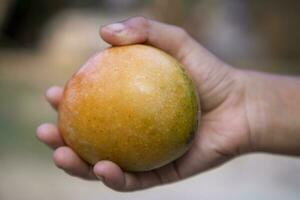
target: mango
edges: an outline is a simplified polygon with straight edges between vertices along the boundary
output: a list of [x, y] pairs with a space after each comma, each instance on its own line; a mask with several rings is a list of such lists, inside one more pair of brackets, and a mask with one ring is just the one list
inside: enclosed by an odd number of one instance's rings
[[59, 106], [58, 121], [58, 126], [65, 142], [83, 159], [92, 165], [101, 160], [109, 160], [114, 162], [126, 171], [145, 171], [160, 167], [178, 158], [186, 152], [190, 145], [198, 125], [199, 113], [200, 108], [195, 87], [180, 63], [168, 54], [156, 48], [145, 45], [132, 45], [108, 48], [89, 59], [72, 77], [67, 83], [64, 89], [63, 98]]

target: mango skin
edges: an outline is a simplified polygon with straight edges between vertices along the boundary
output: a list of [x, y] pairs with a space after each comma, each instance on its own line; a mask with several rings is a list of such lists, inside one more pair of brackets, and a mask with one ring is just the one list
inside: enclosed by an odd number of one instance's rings
[[130, 45], [126, 46], [108, 48], [89, 59], [87, 63], [80, 68], [66, 84], [62, 101], [59, 107], [59, 114], [58, 123], [59, 129], [66, 143], [86, 161], [92, 165], [101, 160], [110, 160], [116, 163], [125, 171], [145, 171], [160, 167], [176, 159], [185, 153], [191, 142], [197, 128], [199, 113], [198, 99], [195, 88], [192, 82], [183, 70], [181, 64], [164, 52], [153, 47], [142, 45]]

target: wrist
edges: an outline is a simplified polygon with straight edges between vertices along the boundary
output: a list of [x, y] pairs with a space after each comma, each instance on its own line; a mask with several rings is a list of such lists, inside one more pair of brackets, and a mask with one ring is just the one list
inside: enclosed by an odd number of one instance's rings
[[300, 137], [300, 108], [298, 104], [300, 101], [299, 89], [300, 91], [300, 83], [299, 79], [283, 76], [279, 76], [256, 72], [244, 71], [244, 80], [243, 82], [245, 90], [245, 107], [249, 126], [251, 142], [251, 147], [253, 151], [259, 151], [273, 153], [296, 155], [300, 155], [300, 143], [299, 145]]

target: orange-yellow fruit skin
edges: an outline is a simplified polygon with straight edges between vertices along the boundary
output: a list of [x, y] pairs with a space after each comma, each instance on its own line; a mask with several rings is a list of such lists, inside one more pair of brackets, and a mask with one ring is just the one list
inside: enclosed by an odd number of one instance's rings
[[165, 165], [182, 155], [187, 149], [197, 127], [198, 107], [198, 102], [194, 86], [191, 81], [182, 69], [181, 65], [172, 57], [160, 50], [146, 45], [131, 45], [127, 46], [109, 48], [91, 58], [69, 81], [65, 87], [62, 101], [59, 107], [59, 118], [58, 122], [59, 128], [66, 143], [85, 160], [92, 165], [101, 160], [110, 160], [116, 163], [123, 169], [127, 171], [147, 171]]

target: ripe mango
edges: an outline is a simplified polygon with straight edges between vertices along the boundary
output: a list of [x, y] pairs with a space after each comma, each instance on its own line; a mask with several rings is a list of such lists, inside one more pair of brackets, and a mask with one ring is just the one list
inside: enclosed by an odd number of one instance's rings
[[101, 160], [111, 160], [127, 171], [147, 171], [164, 165], [180, 157], [188, 148], [196, 131], [199, 114], [199, 108], [196, 90], [191, 80], [184, 71], [180, 63], [166, 53], [156, 48], [144, 45], [129, 45], [109, 48], [97, 54], [88, 60], [72, 77], [65, 86], [63, 98], [59, 107], [58, 127], [65, 141], [80, 157], [92, 165]]

